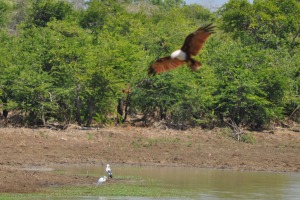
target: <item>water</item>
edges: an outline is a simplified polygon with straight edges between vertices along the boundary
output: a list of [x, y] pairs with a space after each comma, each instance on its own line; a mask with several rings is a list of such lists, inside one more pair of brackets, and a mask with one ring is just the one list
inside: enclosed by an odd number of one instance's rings
[[[114, 176], [129, 177], [139, 177], [146, 180], [151, 180], [160, 182], [163, 187], [172, 188], [179, 188], [194, 191], [192, 195], [192, 199], [218, 200], [231, 199], [245, 199], [249, 200], [254, 199], [268, 199], [273, 200], [277, 199], [292, 200], [296, 200], [300, 199], [300, 173], [282, 173], [260, 172], [235, 171], [227, 170], [221, 170], [194, 168], [174, 167], [149, 167], [127, 166], [111, 166]], [[102, 176], [105, 175], [105, 166], [93, 167], [72, 166], [73, 167], [64, 168], [65, 173], [76, 174], [81, 173], [98, 174]], [[134, 200], [175, 199], [177, 198], [158, 198], [136, 197], [81, 197], [77, 199], [88, 200], [109, 200], [132, 199]]]

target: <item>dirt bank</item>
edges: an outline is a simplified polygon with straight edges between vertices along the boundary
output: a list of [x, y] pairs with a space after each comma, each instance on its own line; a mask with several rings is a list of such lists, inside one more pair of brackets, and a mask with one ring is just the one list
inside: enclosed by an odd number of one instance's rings
[[54, 165], [102, 165], [107, 163], [118, 164], [158, 165], [171, 166], [189, 166], [207, 168], [215, 168], [241, 170], [260, 170], [285, 172], [289, 171], [300, 172], [300, 133], [289, 129], [278, 128], [271, 132], [251, 132], [251, 136], [256, 142], [252, 144], [237, 141], [228, 136], [228, 129], [216, 129], [212, 130], [190, 129], [185, 131], [165, 130], [154, 128], [120, 127], [116, 127], [88, 130], [79, 130], [74, 126], [62, 131], [46, 129], [0, 128], [0, 192], [21, 192], [27, 193], [43, 191], [43, 188], [53, 185], [95, 184], [95, 177], [70, 176], [57, 174], [47, 171], [48, 167]]

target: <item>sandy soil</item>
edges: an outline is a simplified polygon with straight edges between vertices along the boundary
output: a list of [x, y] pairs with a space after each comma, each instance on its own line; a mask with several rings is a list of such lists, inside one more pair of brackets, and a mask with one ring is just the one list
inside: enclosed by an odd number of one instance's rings
[[255, 138], [256, 142], [252, 144], [237, 141], [229, 136], [229, 129], [215, 129], [211, 130], [191, 129], [185, 131], [167, 130], [156, 128], [122, 127], [113, 127], [89, 130], [79, 130], [75, 125], [64, 130], [13, 128], [0, 128], [0, 192], [15, 193], [23, 193], [42, 192], [44, 188], [54, 185], [68, 185], [95, 184], [95, 177], [74, 176], [54, 173], [47, 169], [51, 166], [58, 165], [103, 165], [107, 163], [116, 164], [150, 165], [165, 166], [190, 166], [194, 167], [245, 170], [259, 170], [283, 172], [300, 172], [300, 129], [286, 129], [278, 128], [272, 131], [258, 132], [251, 132], [251, 137]]

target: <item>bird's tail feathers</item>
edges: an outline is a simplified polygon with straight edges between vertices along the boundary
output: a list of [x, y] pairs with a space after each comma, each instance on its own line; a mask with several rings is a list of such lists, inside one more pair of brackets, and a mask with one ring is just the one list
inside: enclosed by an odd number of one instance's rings
[[148, 69], [148, 75], [151, 76], [155, 76], [157, 74], [155, 70], [150, 66]]
[[188, 64], [189, 68], [193, 71], [196, 71], [200, 69], [202, 65], [200, 62], [195, 60], [191, 58], [189, 63]]

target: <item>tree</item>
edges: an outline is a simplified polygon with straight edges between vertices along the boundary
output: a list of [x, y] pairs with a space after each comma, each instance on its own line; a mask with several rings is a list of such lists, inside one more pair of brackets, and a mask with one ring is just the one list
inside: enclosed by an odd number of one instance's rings
[[8, 16], [10, 8], [11, 9], [9, 4], [5, 1], [4, 0], [0, 0], [0, 29], [1, 27], [6, 25], [8, 21]]
[[276, 50], [262, 50], [254, 46], [244, 46], [243, 44], [223, 38], [221, 41], [226, 41], [225, 43], [216, 41], [214, 44], [218, 46], [214, 52], [209, 58], [210, 65], [214, 67], [215, 72], [219, 80], [217, 92], [215, 94], [218, 99], [215, 106], [215, 112], [221, 120], [231, 119], [238, 125], [249, 126], [253, 128], [262, 128], [273, 120], [281, 119], [283, 115], [283, 111], [285, 92], [288, 87], [288, 76], [286, 69], [290, 66], [282, 65], [281, 61], [277, 60], [277, 55], [282, 51]]
[[258, 0], [253, 2], [253, 5], [246, 0], [231, 0], [223, 6], [219, 11], [222, 21], [222, 27], [224, 31], [233, 33], [234, 37], [240, 37], [245, 44], [253, 44], [257, 42], [261, 44], [265, 48], [271, 48], [275, 49], [287, 45], [291, 48], [295, 48], [300, 43], [295, 41], [299, 38], [300, 10], [300, 4], [295, 0], [282, 1], [278, 0], [274, 1], [270, 0]]
[[[24, 117], [21, 124], [44, 124], [54, 121], [67, 124], [71, 122], [76, 122], [81, 125], [90, 126], [96, 123], [109, 123], [117, 115], [117, 104], [123, 100], [130, 101], [130, 111], [143, 113], [146, 120], [153, 116], [158, 120], [165, 119], [169, 126], [179, 128], [186, 125], [207, 127], [211, 128], [230, 119], [240, 126], [255, 128], [264, 128], [274, 121], [290, 118], [296, 121], [299, 117], [299, 24], [299, 2], [294, 0], [283, 1], [257, 0], [252, 4], [244, 0], [231, 0], [218, 11], [216, 15], [198, 5], [185, 5], [183, 1], [120, 1], [90, 0], [84, 6], [82, 1], [42, 0], [22, 1], [18, 0], [10, 1], [0, 0], [0, 65], [0, 104], [2, 116], [6, 118], [11, 111], [16, 110]], [[213, 21], [217, 25], [216, 32], [207, 42], [199, 56], [203, 66], [198, 72], [192, 72], [184, 66], [172, 71], [153, 77], [147, 76], [147, 69], [151, 62], [160, 57], [169, 55], [175, 50], [181, 47], [186, 36], [202, 25]], [[76, 3], [82, 8], [73, 10]], [[130, 89], [130, 95], [121, 92]]]
[[120, 12], [122, 12], [122, 8], [118, 2], [113, 0], [104, 1], [102, 0], [92, 0], [87, 3], [88, 7], [86, 11], [84, 12], [82, 17], [80, 21], [80, 23], [83, 28], [87, 28], [92, 30], [93, 32], [97, 32], [102, 29], [106, 21], [106, 18], [112, 15], [116, 15]]
[[12, 81], [16, 79], [15, 72], [13, 69], [15, 67], [12, 65], [14, 48], [12, 37], [11, 39], [8, 34], [0, 29], [0, 71], [1, 69], [0, 78], [0, 103], [3, 116], [5, 119], [8, 117], [8, 113], [12, 105], [10, 102], [12, 99], [12, 94], [13, 94], [11, 89]]
[[68, 3], [64, 1], [58, 0], [37, 0], [33, 2], [32, 8], [30, 14], [30, 19], [32, 23], [36, 26], [38, 26], [45, 27], [49, 21], [54, 20], [52, 19], [58, 20], [62, 20], [66, 18], [70, 13], [71, 15], [72, 9], [71, 4]]

